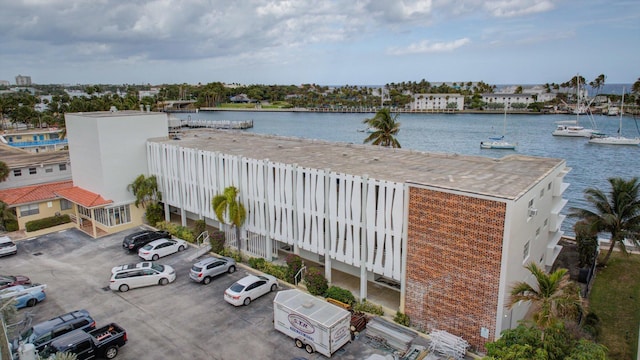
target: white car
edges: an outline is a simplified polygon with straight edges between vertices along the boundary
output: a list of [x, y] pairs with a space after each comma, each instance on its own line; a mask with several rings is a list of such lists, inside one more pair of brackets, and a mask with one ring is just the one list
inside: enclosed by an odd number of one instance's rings
[[116, 270], [111, 274], [110, 283], [110, 289], [124, 292], [134, 288], [155, 285], [165, 285], [172, 282], [176, 279], [176, 274], [174, 269], [168, 265], [162, 265], [154, 263], [145, 262], [136, 264], [140, 266], [135, 266], [125, 265], [112, 268]]
[[275, 291], [277, 289], [278, 285], [277, 279], [273, 276], [266, 274], [262, 275], [248, 275], [233, 284], [224, 291], [224, 300], [235, 306], [245, 305], [249, 305], [251, 301], [267, 293]]
[[139, 257], [145, 260], [151, 260], [155, 261], [162, 257], [178, 252], [185, 250], [187, 246], [187, 242], [183, 240], [179, 239], [159, 239], [151, 242], [147, 244], [138, 250]]
[[0, 256], [12, 255], [17, 253], [17, 246], [9, 237], [5, 236], [1, 237], [0, 238]]

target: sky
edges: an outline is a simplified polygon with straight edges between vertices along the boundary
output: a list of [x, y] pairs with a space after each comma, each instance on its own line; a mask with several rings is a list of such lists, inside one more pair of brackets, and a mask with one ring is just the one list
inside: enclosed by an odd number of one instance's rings
[[590, 82], [603, 73], [606, 77], [605, 83], [632, 83], [640, 78], [640, 0], [287, 0], [0, 0], [0, 79], [15, 84], [16, 75], [28, 75], [35, 84], [205, 84], [211, 82], [290, 85], [310, 84], [329, 85], [379, 85], [406, 81], [453, 82], [483, 81], [489, 84], [538, 84], [567, 82], [578, 73]]

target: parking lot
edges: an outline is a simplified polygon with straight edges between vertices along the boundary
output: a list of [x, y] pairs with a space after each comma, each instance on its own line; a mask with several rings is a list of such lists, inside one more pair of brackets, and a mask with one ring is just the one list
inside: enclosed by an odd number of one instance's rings
[[[234, 307], [223, 300], [223, 293], [226, 288], [253, 270], [240, 266], [235, 273], [218, 276], [208, 286], [190, 281], [188, 274], [193, 261], [188, 258], [197, 250], [191, 247], [185, 251], [159, 259], [158, 263], [171, 265], [178, 272], [176, 281], [167, 285], [133, 289], [125, 293], [109, 290], [110, 270], [113, 266], [141, 261], [135, 253], [129, 253], [121, 247], [124, 236], [141, 229], [136, 228], [95, 240], [75, 229], [19, 241], [17, 255], [0, 259], [0, 274], [27, 275], [34, 282], [47, 284], [47, 299], [33, 308], [19, 309], [19, 317], [30, 311], [34, 312], [33, 324], [76, 309], [88, 309], [98, 326], [114, 321], [126, 329], [129, 341], [119, 352], [117, 359], [291, 359], [295, 358], [324, 359], [322, 354], [308, 354], [302, 349], [295, 348], [293, 340], [273, 328], [273, 301], [275, 293], [268, 294], [254, 301], [248, 306]], [[332, 358], [343, 359], [364, 359], [371, 354], [389, 354], [367, 345], [362, 336], [338, 351]], [[280, 282], [280, 289], [287, 288]]]

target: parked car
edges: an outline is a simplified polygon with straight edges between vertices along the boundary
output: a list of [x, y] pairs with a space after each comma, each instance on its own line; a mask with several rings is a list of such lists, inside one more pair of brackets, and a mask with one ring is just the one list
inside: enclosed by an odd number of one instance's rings
[[46, 284], [29, 284], [27, 285], [17, 285], [0, 290], [0, 298], [5, 299], [10, 298], [14, 298], [16, 308], [19, 309], [26, 307], [33, 307], [38, 303], [46, 299], [45, 288], [46, 290]]
[[171, 238], [170, 232], [166, 231], [158, 231], [147, 230], [143, 231], [137, 232], [126, 236], [123, 241], [122, 246], [131, 252], [136, 251], [148, 243], [155, 240], [165, 238]]
[[41, 351], [47, 346], [56, 338], [74, 330], [80, 329], [88, 331], [95, 328], [95, 322], [87, 310], [77, 310], [50, 319], [37, 324], [22, 332], [19, 336], [12, 341], [11, 345], [14, 352], [18, 349], [20, 342], [27, 344], [30, 343], [35, 346], [36, 351]]
[[18, 285], [22, 285], [31, 284], [31, 281], [29, 277], [21, 275], [0, 275], [0, 290], [3, 289], [14, 286]]
[[17, 253], [17, 246], [10, 238], [6, 236], [2, 236], [1, 238], [0, 236], [0, 256], [2, 256], [13, 255]]
[[145, 260], [151, 260], [155, 261], [162, 257], [178, 252], [185, 250], [187, 246], [186, 240], [176, 239], [158, 239], [160, 240], [155, 240], [147, 244], [138, 250], [138, 256]]
[[116, 269], [120, 267], [114, 267], [115, 271], [112, 272], [110, 280], [110, 289], [124, 292], [134, 288], [155, 285], [165, 285], [175, 280], [176, 276], [175, 270], [170, 265], [162, 265], [154, 263], [144, 262], [137, 264], [140, 266], [129, 267], [129, 265], [123, 265], [121, 269]]
[[68, 353], [76, 355], [76, 360], [86, 360], [98, 358], [111, 359], [115, 358], [118, 353], [118, 349], [126, 344], [127, 340], [127, 334], [125, 330], [115, 323], [111, 323], [102, 327], [87, 332], [80, 330], [75, 330], [57, 338], [40, 354], [42, 358], [48, 358], [54, 356], [58, 353]]
[[211, 256], [197, 262], [193, 265], [190, 271], [190, 278], [195, 281], [206, 285], [210, 283], [213, 277], [225, 273], [233, 273], [236, 269], [236, 263], [234, 259], [229, 257], [217, 257]]
[[262, 275], [248, 275], [233, 284], [224, 291], [224, 300], [235, 306], [245, 305], [249, 305], [251, 301], [271, 291], [271, 292], [276, 290], [278, 286], [277, 279], [273, 276], [266, 274]]

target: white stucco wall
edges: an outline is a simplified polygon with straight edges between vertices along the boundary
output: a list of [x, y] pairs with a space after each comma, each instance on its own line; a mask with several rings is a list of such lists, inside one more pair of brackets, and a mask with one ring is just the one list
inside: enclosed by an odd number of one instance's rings
[[101, 195], [106, 199], [112, 200], [115, 204], [129, 202], [133, 199], [133, 195], [127, 190], [127, 186], [140, 174], [148, 175], [148, 168], [146, 154], [146, 139], [154, 137], [168, 137], [168, 119], [166, 113], [131, 111], [121, 112], [102, 112], [65, 114], [67, 133], [69, 144], [70, 159], [73, 166], [73, 179], [74, 185]]

